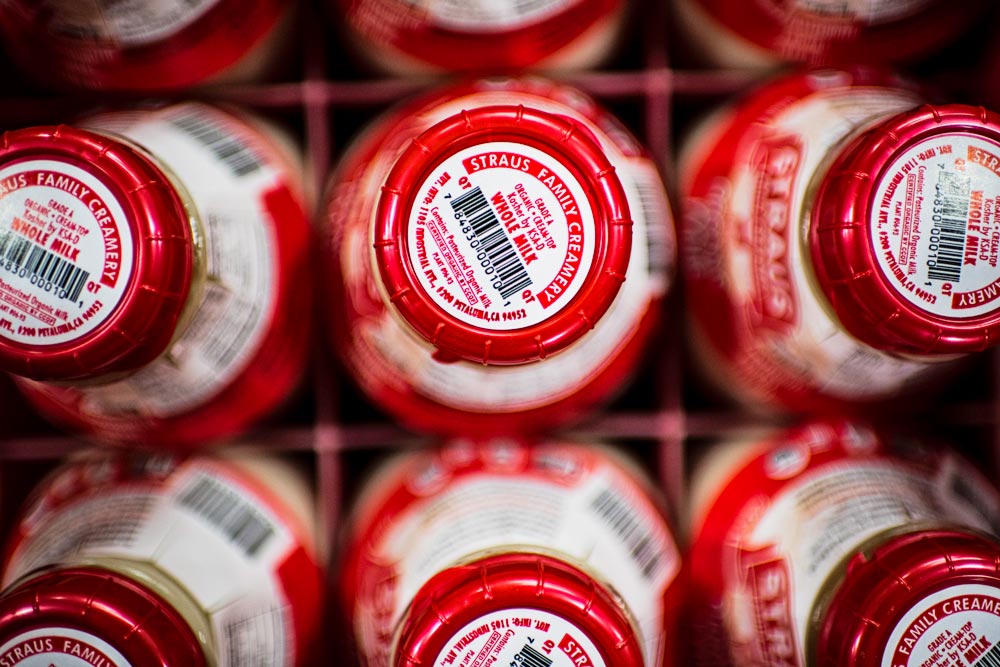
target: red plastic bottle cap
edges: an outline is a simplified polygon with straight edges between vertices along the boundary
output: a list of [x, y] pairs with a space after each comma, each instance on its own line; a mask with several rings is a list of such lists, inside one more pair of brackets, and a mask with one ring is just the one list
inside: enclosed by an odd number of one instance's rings
[[818, 187], [808, 240], [816, 276], [841, 324], [854, 336], [873, 347], [892, 352], [931, 355], [977, 352], [993, 344], [1000, 332], [1000, 217], [1000, 115], [973, 106], [926, 106], [898, 115], [853, 139], [837, 157]]
[[[267, 41], [294, 4], [286, 0], [256, 0], [251, 3], [227, 0], [197, 0], [180, 6], [176, 3], [146, 3], [141, 12], [126, 4], [120, 7], [107, 6], [100, 11], [79, 11], [69, 5], [62, 7], [43, 6], [33, 0], [13, 0], [7, 4], [7, 25], [1, 25], [11, 57], [34, 81], [50, 86], [78, 89], [134, 91], [170, 90], [205, 84], [221, 77], [225, 79], [230, 70]], [[259, 67], [253, 66], [241, 79], [256, 72]], [[265, 54], [263, 66], [270, 58]]]
[[108, 667], [204, 667], [207, 663], [203, 650], [190, 627], [176, 611], [148, 589], [129, 578], [97, 568], [75, 568], [51, 571], [9, 591], [0, 601], [0, 661], [12, 667], [29, 667], [40, 664], [56, 664], [71, 667], [85, 667], [97, 664]]
[[[461, 656], [470, 650], [482, 655], [496, 655], [495, 664], [509, 664], [520, 653], [524, 664], [551, 664], [535, 655], [555, 660], [554, 665], [590, 665], [594, 667], [639, 667], [643, 665], [642, 649], [628, 618], [606, 590], [584, 573], [563, 562], [543, 555], [521, 554], [502, 554], [446, 570], [433, 578], [420, 590], [403, 622], [393, 663], [394, 667], [415, 667], [422, 665], [461, 664]], [[562, 640], [544, 642], [538, 635], [540, 629]]]
[[[464, 359], [487, 364], [519, 364], [543, 358], [565, 348], [589, 331], [612, 303], [624, 279], [632, 243], [631, 219], [622, 184], [597, 141], [584, 127], [567, 118], [520, 106], [487, 106], [466, 111], [437, 123], [414, 140], [398, 159], [387, 177], [377, 208], [374, 230], [375, 257], [386, 295], [402, 317], [418, 334], [436, 346], [442, 360]], [[522, 208], [542, 223], [531, 229], [519, 228], [511, 208]], [[536, 243], [563, 250], [557, 263], [537, 258]]]
[[456, 11], [464, 3], [441, 3], [438, 8], [432, 2], [415, 9], [410, 1], [369, 2], [353, 0], [340, 0], [341, 8], [362, 34], [376, 34], [401, 51], [428, 65], [448, 71], [481, 72], [515, 71], [536, 66], [573, 45], [587, 30], [625, 11], [627, 4], [622, 0], [550, 0], [532, 3], [497, 2], [484, 13], [476, 10]]
[[[847, 576], [832, 599], [820, 623], [813, 656], [818, 667], [859, 667], [873, 665], [892, 665], [896, 667], [920, 667], [924, 665], [995, 664], [1000, 652], [1000, 545], [991, 539], [971, 533], [936, 530], [906, 534], [891, 539], [866, 556], [860, 553], [848, 565]], [[987, 654], [993, 659], [976, 662]]]
[[837, 64], [901, 62], [925, 55], [950, 43], [980, 15], [988, 4], [980, 0], [966, 0], [959, 13], [945, 0], [890, 0], [834, 5], [824, 12], [823, 4], [800, 1], [777, 3], [772, 0], [691, 0], [727, 28], [744, 39], [785, 59], [822, 65]]
[[6, 133], [0, 146], [0, 369], [37, 380], [73, 380], [134, 370], [159, 356], [169, 344], [188, 296], [194, 264], [192, 235], [188, 212], [164, 173], [138, 150], [95, 133], [62, 126], [29, 128]]

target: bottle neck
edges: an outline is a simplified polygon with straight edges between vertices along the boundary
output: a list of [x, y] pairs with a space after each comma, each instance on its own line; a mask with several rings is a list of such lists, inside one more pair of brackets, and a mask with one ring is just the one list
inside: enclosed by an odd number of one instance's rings
[[124, 576], [148, 589], [161, 598], [185, 621], [199, 645], [205, 658], [205, 667], [218, 667], [218, 643], [207, 613], [179, 583], [156, 566], [146, 562], [131, 559], [106, 557], [84, 560], [78, 565], [108, 570]]
[[31, 573], [10, 587], [0, 599], [0, 657], [15, 667], [27, 667], [39, 660], [71, 665], [97, 664], [86, 658], [96, 656], [101, 664], [110, 667], [142, 667], [153, 664], [165, 667], [215, 667], [217, 662], [212, 633], [203, 612], [194, 608], [184, 591], [161, 572], [143, 564], [111, 558], [64, 565]]
[[[210, 279], [208, 272], [208, 253], [206, 232], [194, 199], [184, 184], [171, 167], [141, 145], [121, 134], [116, 133], [110, 128], [104, 129], [99, 122], [92, 126], [85, 126], [87, 130], [97, 133], [127, 146], [149, 160], [167, 179], [171, 188], [182, 205], [185, 216], [184, 224], [190, 229], [191, 241], [192, 269], [188, 293], [169, 343], [162, 352], [161, 356], [167, 355], [171, 347], [188, 329], [203, 300], [206, 284]], [[102, 377], [101, 382], [106, 381], [107, 377]]]

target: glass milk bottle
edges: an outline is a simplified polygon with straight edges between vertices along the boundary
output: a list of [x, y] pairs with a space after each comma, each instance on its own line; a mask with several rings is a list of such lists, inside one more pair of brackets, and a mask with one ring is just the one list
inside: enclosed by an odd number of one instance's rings
[[7, 132], [0, 156], [0, 366], [15, 376], [26, 395], [52, 420], [102, 439], [183, 446], [198, 445], [245, 430], [282, 406], [302, 379], [308, 350], [311, 303], [309, 268], [311, 231], [301, 162], [281, 134], [242, 112], [198, 103], [179, 103], [157, 108], [106, 113], [69, 126], [33, 127]]
[[679, 554], [658, 495], [636, 464], [609, 447], [557, 441], [539, 443], [455, 440], [442, 447], [404, 452], [389, 458], [369, 477], [347, 522], [339, 591], [365, 667], [481, 664], [616, 667], [655, 667], [674, 664], [674, 628], [679, 608]]
[[177, 667], [267, 665], [275, 667], [298, 667], [315, 655], [321, 624], [323, 581], [312, 490], [300, 469], [274, 457], [255, 454], [248, 449], [217, 456], [181, 459], [89, 452], [62, 465], [30, 496], [7, 547], [0, 598], [0, 661], [12, 667], [56, 664], [65, 667], [136, 667], [150, 665]]
[[987, 3], [977, 0], [963, 3], [959, 12], [953, 4], [940, 0], [863, 0], [859, 2], [816, 0], [674, 0], [672, 4], [674, 18], [690, 52], [697, 58], [717, 66], [740, 68], [775, 68], [783, 63], [798, 62], [814, 65], [885, 64], [917, 60], [960, 40], [962, 35], [987, 8]]
[[694, 466], [689, 517], [687, 628], [689, 664], [824, 667], [913, 667], [991, 664], [1000, 656], [1000, 579], [996, 565], [1000, 552], [1000, 496], [983, 474], [946, 447], [925, 445], [911, 439], [880, 433], [861, 423], [819, 420], [778, 432], [744, 434], [712, 446]]
[[328, 0], [330, 12], [363, 59], [380, 70], [399, 75], [435, 72], [503, 73], [524, 70], [577, 70], [597, 66], [605, 61], [618, 43], [632, 3], [628, 0], [543, 0], [527, 3], [510, 0], [492, 0], [488, 2], [412, 2], [401, 0]]
[[671, 279], [675, 252], [673, 223], [657, 167], [631, 135], [589, 97], [570, 87], [537, 79], [496, 79], [445, 87], [386, 113], [351, 145], [331, 179], [323, 220], [332, 342], [351, 375], [377, 406], [409, 427], [447, 433], [536, 431], [581, 418], [612, 398], [635, 372], [661, 315], [661, 307]]
[[701, 370], [740, 402], [761, 410], [835, 410], [879, 404], [909, 395], [918, 385], [932, 389], [958, 368], [948, 362], [991, 347], [1000, 332], [1000, 274], [997, 209], [1000, 193], [1000, 116], [981, 108], [956, 104], [930, 105], [896, 79], [868, 70], [827, 70], [788, 74], [757, 88], [710, 117], [687, 138], [679, 168], [683, 213], [683, 259], [691, 342]]

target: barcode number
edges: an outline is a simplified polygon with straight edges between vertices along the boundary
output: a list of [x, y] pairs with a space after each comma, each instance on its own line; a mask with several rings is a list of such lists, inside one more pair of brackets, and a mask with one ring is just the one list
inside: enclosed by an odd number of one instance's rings
[[90, 277], [90, 273], [27, 239], [11, 231], [0, 233], [0, 254], [5, 269], [23, 278], [28, 276], [32, 285], [45, 292], [55, 293], [60, 299], [76, 301]]
[[477, 187], [451, 200], [451, 206], [462, 225], [461, 230], [477, 253], [476, 259], [484, 269], [503, 299], [507, 299], [514, 294], [527, 288], [532, 285], [532, 280], [515, 247], [511, 242], [499, 220], [480, 189]]
[[962, 174], [947, 172], [940, 172], [933, 202], [933, 211], [927, 265], [929, 279], [950, 282], [960, 282], [969, 208], [970, 178]]
[[179, 502], [182, 507], [190, 510], [224, 533], [227, 538], [247, 555], [252, 557], [258, 553], [263, 546], [275, 533], [274, 525], [259, 511], [232, 489], [210, 477], [201, 476], [179, 495]]

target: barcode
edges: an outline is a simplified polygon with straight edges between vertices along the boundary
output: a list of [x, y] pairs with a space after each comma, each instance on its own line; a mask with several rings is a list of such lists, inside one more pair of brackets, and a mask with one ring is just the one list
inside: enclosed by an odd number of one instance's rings
[[218, 125], [201, 115], [189, 113], [171, 119], [171, 124], [187, 133], [207, 148], [236, 175], [242, 177], [259, 170], [262, 166], [255, 154], [236, 137], [230, 134]]
[[214, 526], [222, 531], [231, 542], [240, 548], [249, 556], [254, 556], [275, 532], [274, 526], [266, 517], [230, 488], [211, 478], [203, 476], [199, 478], [179, 495], [179, 502], [181, 506], [191, 510]]
[[552, 667], [553, 660], [535, 650], [530, 644], [525, 644], [521, 649], [519, 653], [522, 659], [520, 663], [520, 667]]
[[1000, 645], [996, 645], [991, 649], [977, 662], [973, 663], [973, 667], [1000, 667]]
[[650, 580], [664, 566], [662, 553], [654, 536], [645, 529], [633, 510], [610, 490], [605, 489], [592, 500], [591, 506], [611, 527], [627, 546], [633, 559], [639, 566], [644, 576]]
[[934, 216], [930, 236], [930, 249], [933, 256], [928, 259], [928, 278], [949, 282], [960, 282], [967, 226], [969, 203], [970, 180], [968, 176], [949, 172], [940, 172], [934, 202]]
[[268, 608], [264, 607], [259, 609], [248, 609], [242, 614], [228, 620], [223, 631], [226, 639], [222, 643], [222, 649], [228, 658], [227, 664], [233, 667], [270, 667], [287, 663], [286, 653], [288, 649], [285, 640], [285, 624], [289, 621], [285, 617], [282, 609], [276, 607]]
[[477, 257], [485, 258], [484, 268], [492, 267], [499, 282], [494, 284], [503, 299], [507, 299], [514, 294], [532, 285], [532, 281], [516, 250], [480, 189], [477, 187], [451, 201], [452, 210], [463, 219], [463, 227], [468, 226], [476, 237], [473, 247], [477, 252]]
[[59, 298], [76, 301], [90, 277], [90, 273], [14, 232], [8, 231], [0, 234], [0, 257], [9, 264], [8, 269], [16, 272], [23, 276], [32, 276], [32, 283], [46, 291], [56, 293]]
[[[646, 237], [648, 270], [653, 274], [662, 275], [671, 272], [670, 263], [674, 255], [674, 240], [672, 236], [673, 227], [670, 223], [670, 217], [662, 180], [657, 172], [638, 169], [632, 174], [638, 195], [638, 201], [644, 223]], [[637, 219], [637, 214], [633, 211], [633, 220]]]

